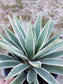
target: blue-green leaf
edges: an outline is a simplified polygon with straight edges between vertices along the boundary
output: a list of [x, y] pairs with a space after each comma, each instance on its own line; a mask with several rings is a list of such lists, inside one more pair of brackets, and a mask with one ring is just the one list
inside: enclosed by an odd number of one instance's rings
[[35, 59], [38, 57], [41, 58], [48, 54], [49, 54], [57, 50], [62, 47], [63, 47], [63, 41], [59, 42], [53, 43], [49, 45], [43, 49], [32, 58]]
[[15, 46], [21, 50], [22, 51], [21, 47], [19, 46], [17, 46], [19, 45], [13, 42], [13, 41], [3, 34], [0, 35], [4, 40], [4, 41], [8, 43], [9, 44], [11, 44]]
[[9, 51], [10, 51], [15, 54], [19, 57], [23, 59], [23, 60], [27, 60], [28, 58], [17, 48], [15, 46], [9, 45], [4, 41], [0, 39], [0, 45]]
[[52, 20], [50, 19], [46, 24], [41, 32], [39, 37], [37, 41], [36, 48], [36, 54], [37, 52], [37, 51], [41, 49], [45, 41], [48, 34], [49, 27]]
[[57, 66], [47, 65], [43, 65], [43, 69], [44, 68], [50, 72], [51, 73], [60, 74], [58, 75], [63, 75], [63, 67], [61, 66]]
[[7, 55], [5, 55], [0, 53], [0, 61], [10, 60], [14, 60], [14, 58]]
[[33, 84], [39, 84], [39, 82], [37, 78], [37, 76], [35, 76], [35, 80], [34, 80]]
[[13, 17], [14, 15], [14, 20], [17, 27], [19, 31], [23, 36], [25, 39], [26, 37], [26, 33], [25, 33], [22, 25], [18, 19], [14, 14]]
[[45, 41], [47, 41], [52, 31], [54, 23], [53, 19], [50, 24], [47, 36]]
[[42, 16], [41, 18], [42, 13], [40, 12], [37, 18], [35, 25], [35, 27], [36, 39], [37, 40], [40, 34], [40, 32], [42, 25]]
[[25, 81], [27, 74], [24, 72], [23, 72], [17, 76], [11, 83], [12, 84], [23, 84], [24, 80]]
[[6, 78], [6, 80], [7, 80], [14, 77], [15, 76], [22, 72], [28, 68], [29, 68], [29, 66], [25, 64], [21, 64], [23, 63], [19, 64], [12, 69]]
[[32, 58], [33, 56], [33, 33], [32, 29], [32, 25], [29, 21], [28, 26], [28, 30], [26, 40], [26, 48], [29, 55], [29, 58]]
[[44, 56], [44, 58], [58, 58], [63, 56], [63, 50], [59, 51], [56, 51]]
[[0, 61], [0, 69], [5, 68], [11, 68], [19, 64], [21, 62], [14, 60], [8, 60], [4, 61]]
[[13, 28], [17, 38], [22, 48], [25, 53], [26, 54], [27, 54], [26, 49], [25, 40], [22, 34], [18, 29], [18, 28], [11, 18], [10, 17], [9, 15], [8, 17], [10, 22]]
[[34, 68], [34, 69], [40, 77], [44, 79], [44, 80], [50, 84], [59, 84], [51, 74], [46, 70], [42, 68]]
[[18, 40], [15, 36], [16, 35], [12, 33], [6, 26], [2, 25], [3, 28], [5, 32], [8, 36], [12, 42], [20, 47], [20, 44]]
[[35, 55], [35, 51], [36, 41], [36, 36], [35, 29], [33, 29], [33, 55]]
[[33, 83], [37, 75], [35, 71], [32, 69], [28, 72], [27, 77], [27, 82], [31, 84], [32, 83]]
[[51, 58], [46, 58], [39, 60], [43, 63], [42, 64], [50, 65], [59, 66], [63, 66], [63, 59], [59, 59]]
[[49, 45], [50, 44], [54, 42], [56, 42], [61, 39], [59, 38], [62, 34], [63, 33], [59, 33], [59, 34], [55, 36], [45, 43], [45, 44], [42, 49]]
[[23, 26], [24, 26], [23, 23], [21, 16], [19, 16], [19, 20], [22, 25]]

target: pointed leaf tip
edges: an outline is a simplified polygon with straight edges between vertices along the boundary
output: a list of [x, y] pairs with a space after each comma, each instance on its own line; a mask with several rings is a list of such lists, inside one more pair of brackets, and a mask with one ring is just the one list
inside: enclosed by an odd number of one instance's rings
[[42, 15], [41, 11], [40, 11], [37, 18], [35, 23], [35, 27], [36, 39], [37, 40], [40, 34], [41, 29], [42, 25], [42, 19], [41, 15]]

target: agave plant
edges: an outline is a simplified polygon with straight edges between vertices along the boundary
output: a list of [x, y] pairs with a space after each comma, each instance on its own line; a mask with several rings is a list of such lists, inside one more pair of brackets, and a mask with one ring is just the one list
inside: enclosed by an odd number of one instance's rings
[[16, 78], [10, 83], [13, 84], [23, 84], [26, 79], [29, 84], [39, 84], [39, 79], [38, 81], [37, 75], [38, 75], [44, 80], [50, 84], [58, 84], [57, 80], [51, 75], [51, 73], [63, 75], [63, 59], [58, 59], [58, 58], [63, 56], [63, 52], [62, 48], [60, 51], [59, 49], [63, 47], [63, 40], [59, 41], [60, 39], [60, 35], [61, 37], [62, 33], [59, 33], [59, 34], [55, 36], [50, 39], [49, 38], [50, 34], [51, 34], [54, 23], [55, 22], [51, 19], [48, 20], [48, 21], [42, 29], [42, 19], [41, 12], [40, 12], [34, 25], [30, 22], [28, 22], [28, 28], [26, 27], [27, 28], [27, 32], [25, 32], [25, 30], [22, 19], [20, 17], [19, 19], [14, 15], [13, 14], [13, 19], [10, 18], [10, 16], [8, 16], [10, 22], [14, 31], [14, 33], [10, 30], [4, 25], [2, 25], [4, 30], [7, 35], [6, 37], [4, 34], [0, 34], [0, 35], [2, 39], [0, 39], [0, 45], [11, 53], [12, 56], [2, 54], [1, 52], [0, 55], [0, 68], [12, 68], [12, 69], [7, 76], [6, 79], [7, 80], [14, 77]]

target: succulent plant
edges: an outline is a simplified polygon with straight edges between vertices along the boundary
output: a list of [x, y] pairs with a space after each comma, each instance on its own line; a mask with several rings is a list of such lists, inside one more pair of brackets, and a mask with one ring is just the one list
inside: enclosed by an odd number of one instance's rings
[[0, 68], [12, 68], [12, 70], [11, 70], [6, 78], [7, 81], [9, 79], [14, 77], [16, 78], [10, 83], [13, 84], [23, 84], [26, 79], [29, 84], [39, 84], [39, 79], [38, 81], [37, 75], [38, 75], [44, 80], [50, 84], [58, 84], [57, 80], [51, 75], [51, 73], [63, 75], [63, 59], [57, 59], [63, 56], [63, 52], [62, 47], [63, 47], [63, 43], [62, 39], [60, 42], [60, 37], [62, 34], [63, 33], [59, 33], [59, 34], [55, 36], [50, 39], [49, 38], [50, 34], [51, 34], [54, 23], [55, 22], [51, 19], [48, 20], [48, 21], [42, 29], [42, 21], [41, 14], [42, 16], [41, 12], [40, 12], [34, 25], [30, 22], [28, 22], [28, 27], [26, 27], [27, 32], [25, 32], [25, 30], [22, 19], [20, 17], [19, 19], [14, 15], [13, 14], [13, 19], [10, 18], [10, 16], [8, 16], [10, 22], [14, 31], [14, 33], [4, 25], [2, 25], [5, 32], [7, 36], [5, 36], [5, 35], [1, 33], [0, 36], [1, 37], [0, 42], [0, 46], [1, 46], [6, 49], [10, 54], [11, 52], [11, 56], [4, 54], [0, 53]]

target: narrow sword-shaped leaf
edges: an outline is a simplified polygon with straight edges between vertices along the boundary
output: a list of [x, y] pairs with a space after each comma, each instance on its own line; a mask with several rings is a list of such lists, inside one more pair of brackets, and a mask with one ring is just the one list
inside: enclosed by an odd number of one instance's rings
[[23, 37], [26, 38], [26, 33], [25, 33], [22, 25], [19, 21], [17, 17], [14, 15], [13, 14], [14, 20], [15, 21], [17, 28], [18, 26], [18, 31], [19, 29], [20, 33], [22, 33]]
[[21, 23], [23, 30], [25, 33], [26, 35], [24, 24], [22, 20], [21, 16], [19, 16], [19, 22]]
[[42, 48], [44, 42], [45, 42], [48, 32], [51, 21], [51, 18], [46, 24], [41, 32], [41, 33], [37, 41], [36, 48], [36, 52], [40, 49]]
[[37, 75], [35, 71], [32, 69], [28, 72], [27, 77], [27, 82], [31, 84], [32, 83], [33, 83]]
[[23, 17], [19, 16], [19, 20], [22, 25], [23, 26], [24, 26], [23, 23], [22, 18]]
[[33, 55], [35, 55], [35, 50], [36, 40], [36, 36], [35, 29], [33, 29]]
[[1, 53], [0, 54], [0, 61], [10, 60], [14, 60], [14, 58], [7, 55], [5, 55]]
[[22, 33], [20, 33], [20, 30], [19, 32], [17, 25], [16, 27], [16, 23], [15, 25], [13, 21], [10, 17], [9, 15], [8, 17], [10, 22], [13, 28], [17, 38], [24, 52], [27, 54], [26, 49], [25, 43], [25, 39], [23, 37]]
[[54, 21], [52, 20], [50, 25], [49, 28], [47, 36], [45, 41], [48, 40], [49, 37], [52, 31], [54, 23]]
[[49, 54], [57, 50], [62, 47], [63, 47], [62, 44], [63, 46], [63, 41], [59, 42], [58, 42], [54, 44], [49, 45], [43, 49], [32, 58], [35, 59], [38, 57], [41, 58], [48, 54]]
[[60, 74], [58, 75], [63, 75], [63, 67], [61, 66], [57, 66], [47, 65], [43, 65], [43, 69], [44, 68], [50, 72], [51, 73]]
[[28, 30], [26, 38], [26, 48], [29, 55], [29, 58], [32, 58], [33, 56], [33, 34], [32, 29], [32, 25], [29, 21], [28, 26]]
[[43, 63], [42, 64], [50, 65], [59, 66], [63, 66], [63, 59], [59, 59], [51, 58], [46, 58], [39, 60]]
[[[11, 53], [12, 55], [15, 59], [16, 60], [21, 61], [19, 62], [23, 62], [23, 59], [16, 55], [17, 54]], [[24, 61], [25, 61], [25, 60], [24, 59]]]
[[37, 40], [39, 36], [42, 25], [42, 16], [41, 18], [42, 13], [40, 12], [37, 18], [35, 25], [35, 27], [36, 39]]
[[35, 80], [34, 80], [33, 84], [39, 84], [39, 82], [37, 78], [37, 76], [35, 76]]
[[29, 66], [25, 64], [19, 64], [13, 68], [6, 78], [6, 80], [7, 80], [14, 77], [15, 76], [22, 72], [28, 68], [29, 68]]
[[44, 56], [44, 58], [58, 58], [63, 56], [63, 50], [59, 51], [52, 52], [51, 54], [49, 54]]
[[25, 81], [27, 74], [24, 72], [23, 72], [17, 76], [11, 83], [12, 84], [23, 84], [24, 80]]
[[7, 60], [5, 61], [0, 61], [0, 69], [6, 68], [10, 68], [15, 66], [19, 64], [21, 62], [14, 60]]
[[44, 80], [50, 84], [59, 84], [51, 74], [46, 70], [42, 68], [34, 68], [34, 69], [40, 77], [44, 79]]
[[33, 29], [33, 32], [34, 42], [36, 46], [36, 36], [35, 29]]
[[62, 34], [63, 33], [59, 33], [59, 34], [50, 39], [48, 42], [46, 42], [42, 49], [55, 41], [61, 40], [59, 38]]
[[9, 51], [13, 52], [15, 54], [19, 57], [23, 59], [23, 60], [27, 60], [28, 59], [20, 50], [15, 47], [16, 46], [9, 45], [5, 42], [2, 40], [0, 40], [0, 45]]
[[[51, 53], [57, 50], [58, 50], [58, 49], [63, 47], [62, 44], [63, 46], [63, 41], [59, 42], [53, 44], [53, 43], [45, 48], [45, 52], [43, 52], [42, 56], [43, 58], [43, 55], [46, 55]], [[41, 57], [40, 56], [40, 58], [41, 58]]]
[[19, 46], [7, 37], [3, 34], [0, 35], [4, 40], [5, 41], [9, 44], [11, 44], [15, 46], [21, 50], [22, 50], [20, 46]]
[[19, 46], [20, 48], [20, 44], [18, 40], [15, 36], [6, 26], [2, 25], [3, 28], [6, 33], [13, 43]]

